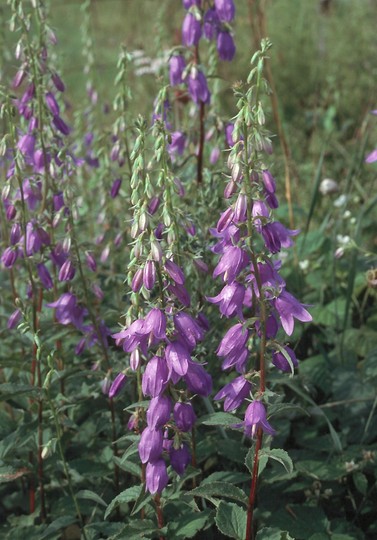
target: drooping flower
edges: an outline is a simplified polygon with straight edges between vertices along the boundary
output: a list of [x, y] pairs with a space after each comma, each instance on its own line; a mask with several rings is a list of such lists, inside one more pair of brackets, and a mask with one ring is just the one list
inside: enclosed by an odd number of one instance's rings
[[188, 370], [184, 377], [187, 386], [190, 391], [195, 394], [206, 397], [211, 393], [212, 389], [212, 380], [210, 375], [206, 371], [202, 365], [193, 361], [189, 363]]
[[109, 398], [113, 398], [117, 396], [121, 391], [124, 387], [127, 381], [127, 376], [123, 373], [119, 373], [111, 385], [108, 394]]
[[183, 133], [179, 131], [174, 131], [176, 132], [171, 133], [171, 142], [168, 146], [168, 152], [173, 159], [175, 155], [182, 155], [184, 151], [186, 142], [186, 137]]
[[56, 319], [60, 324], [64, 325], [73, 324], [76, 328], [81, 329], [83, 328], [83, 321], [85, 313], [84, 308], [78, 306], [76, 296], [71, 293], [63, 293], [58, 300], [54, 302], [45, 304], [48, 307], [55, 308], [55, 315]]
[[220, 59], [226, 61], [232, 61], [235, 55], [236, 49], [232, 35], [228, 32], [224, 31], [220, 31], [217, 36], [217, 49]]
[[234, 19], [235, 13], [235, 6], [233, 0], [215, 0], [215, 1], [214, 5], [219, 18], [222, 22], [230, 22]]
[[224, 411], [231, 412], [237, 409], [249, 395], [252, 387], [252, 384], [243, 376], [239, 376], [229, 383], [218, 392], [214, 398], [216, 400], [224, 400]]
[[221, 314], [227, 317], [232, 317], [236, 315], [240, 318], [242, 318], [242, 314], [243, 304], [245, 293], [245, 287], [241, 284], [237, 282], [234, 282], [229, 285], [226, 285], [218, 295], [214, 297], [205, 297], [208, 301], [215, 304], [219, 304], [219, 307]]
[[185, 17], [182, 26], [182, 41], [183, 45], [188, 47], [195, 46], [198, 44], [202, 34], [202, 28], [201, 23], [193, 14], [188, 12]]
[[275, 308], [277, 312], [284, 330], [289, 336], [293, 333], [294, 327], [294, 318], [302, 322], [310, 322], [312, 318], [308, 311], [304, 307], [293, 295], [284, 290], [273, 302]]
[[270, 435], [274, 435], [275, 431], [269, 423], [267, 419], [266, 411], [265, 407], [261, 401], [254, 400], [247, 408], [245, 414], [244, 421], [245, 431], [246, 435], [253, 438], [257, 433], [258, 429], [260, 428], [266, 433]]
[[159, 356], [154, 356], [148, 363], [143, 374], [142, 379], [142, 388], [143, 394], [147, 396], [154, 397], [161, 395], [167, 386], [169, 374], [165, 359]]
[[195, 68], [191, 70], [188, 79], [188, 90], [191, 97], [195, 103], [199, 104], [202, 102], [206, 104], [210, 103], [210, 93], [208, 88], [207, 81], [205, 76], [202, 72]]
[[287, 355], [291, 359], [292, 367], [288, 360], [282, 351], [275, 351], [272, 356], [272, 361], [273, 365], [284, 372], [292, 372], [294, 367], [297, 367], [298, 363], [295, 353], [290, 347], [286, 346], [285, 345], [284, 349]]
[[187, 372], [189, 363], [191, 360], [190, 354], [184, 346], [178, 341], [170, 343], [166, 348], [165, 353], [166, 362], [169, 369], [169, 374], [173, 373], [179, 376], [184, 376]]
[[160, 458], [163, 448], [163, 433], [161, 429], [156, 429], [148, 426], [143, 430], [138, 447], [139, 455], [142, 463], [153, 462]]
[[178, 475], [182, 475], [185, 471], [191, 460], [190, 452], [186, 444], [184, 443], [178, 448], [172, 447], [169, 453], [170, 461], [172, 467]]
[[169, 480], [167, 472], [166, 465], [163, 459], [158, 459], [152, 462], [148, 462], [146, 469], [146, 487], [148, 491], [152, 494], [161, 493], [168, 483]]
[[162, 428], [169, 420], [171, 412], [172, 407], [171, 400], [168, 396], [163, 395], [159, 395], [151, 399], [146, 415], [148, 426], [155, 429]]
[[197, 418], [192, 406], [190, 403], [177, 402], [174, 407], [174, 412], [173, 410], [174, 418], [175, 422], [179, 430], [186, 432], [190, 431], [193, 427]]
[[183, 73], [185, 69], [186, 65], [186, 61], [182, 55], [175, 55], [171, 57], [169, 64], [169, 70], [170, 82], [171, 86], [175, 86], [183, 83]]
[[249, 264], [250, 260], [248, 255], [245, 250], [239, 247], [235, 246], [228, 246], [225, 250], [219, 262], [215, 268], [213, 273], [213, 277], [217, 277], [223, 274], [223, 280], [229, 284], [233, 282], [241, 271]]

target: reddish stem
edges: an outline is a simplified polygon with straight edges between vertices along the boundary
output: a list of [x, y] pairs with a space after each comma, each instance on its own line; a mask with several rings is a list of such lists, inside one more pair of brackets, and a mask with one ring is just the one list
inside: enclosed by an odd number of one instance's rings
[[[156, 509], [157, 518], [158, 528], [161, 529], [164, 527], [164, 522], [160, 499], [160, 494], [156, 494], [154, 498]], [[165, 536], [160, 535], [158, 540], [165, 540]]]
[[261, 448], [262, 444], [263, 434], [263, 430], [259, 427], [257, 434], [252, 475], [251, 487], [250, 488], [247, 516], [246, 535], [245, 540], [250, 540], [254, 537], [253, 530], [253, 515], [256, 498], [257, 488], [258, 473], [259, 461], [259, 452]]
[[200, 123], [199, 142], [198, 154], [197, 165], [197, 183], [200, 184], [202, 183], [203, 173], [203, 161], [204, 141], [205, 137], [204, 130], [205, 106], [204, 102], [200, 102], [199, 123]]

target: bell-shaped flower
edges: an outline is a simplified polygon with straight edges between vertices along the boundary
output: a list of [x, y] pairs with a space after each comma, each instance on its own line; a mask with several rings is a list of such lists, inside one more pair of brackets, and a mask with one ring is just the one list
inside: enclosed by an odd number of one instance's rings
[[186, 61], [182, 55], [176, 55], [171, 57], [169, 64], [169, 70], [170, 82], [171, 86], [175, 86], [181, 84], [183, 81], [183, 73], [186, 66]]
[[171, 399], [168, 396], [162, 395], [152, 398], [151, 400], [146, 414], [148, 426], [156, 429], [161, 428], [169, 421], [172, 407]]
[[[282, 351], [275, 351], [272, 356], [272, 362], [274, 366], [284, 372], [293, 372], [294, 368], [298, 366], [298, 361], [296, 357], [295, 353], [290, 347], [286, 346], [284, 348], [286, 355], [284, 355]], [[287, 356], [291, 359], [291, 363], [288, 361]]]
[[239, 351], [244, 348], [248, 340], [249, 336], [249, 332], [247, 328], [244, 328], [243, 324], [239, 323], [232, 326], [226, 333], [219, 345], [217, 352], [217, 355], [221, 357], [225, 357], [231, 354], [235, 354]]
[[71, 293], [63, 293], [58, 300], [52, 303], [45, 304], [48, 307], [55, 308], [55, 317], [58, 322], [63, 325], [73, 324], [76, 328], [81, 329], [83, 328], [83, 321], [85, 313], [85, 309], [77, 305], [77, 300], [76, 296]]
[[234, 1], [232, 0], [215, 0], [214, 5], [219, 18], [221, 22], [230, 22], [234, 19], [235, 15], [235, 8]]
[[198, 44], [202, 34], [202, 29], [201, 22], [190, 12], [185, 15], [182, 26], [182, 42], [184, 46], [188, 47], [195, 46]]
[[185, 471], [191, 460], [190, 452], [187, 444], [183, 443], [178, 449], [174, 448], [174, 446], [171, 448], [169, 453], [171, 466], [178, 475], [183, 475]]
[[154, 336], [157, 340], [163, 340], [166, 336], [166, 317], [163, 311], [157, 308], [153, 308], [145, 317], [144, 324], [141, 332], [139, 333], [144, 335], [149, 334], [152, 340]]
[[147, 396], [154, 397], [161, 395], [164, 391], [167, 385], [169, 377], [168, 369], [165, 358], [154, 356], [148, 363], [143, 374], [142, 379], [142, 388], [143, 394]]
[[209, 8], [204, 15], [203, 32], [206, 39], [211, 40], [217, 36], [218, 31], [220, 24], [219, 18], [217, 12], [214, 8]]
[[152, 462], [148, 462], [146, 469], [146, 489], [152, 494], [161, 493], [168, 483], [168, 477], [166, 465], [163, 459], [158, 459]]
[[226, 61], [232, 61], [235, 55], [236, 49], [232, 35], [226, 31], [220, 31], [217, 36], [217, 49], [220, 59]]
[[208, 104], [210, 101], [210, 94], [206, 78], [204, 74], [196, 68], [191, 69], [188, 79], [188, 91], [193, 101], [197, 104], [203, 103]]
[[221, 314], [228, 318], [236, 315], [240, 318], [242, 318], [242, 312], [243, 304], [245, 293], [245, 287], [237, 282], [233, 282], [233, 283], [229, 285], [225, 285], [221, 292], [217, 296], [213, 297], [205, 297], [210, 303], [219, 304], [219, 307]]
[[212, 389], [212, 380], [210, 375], [206, 371], [201, 364], [192, 361], [189, 364], [188, 371], [184, 377], [187, 387], [189, 391], [195, 394], [202, 396], [207, 396], [211, 393]]
[[277, 222], [268, 223], [262, 227], [262, 236], [264, 240], [266, 248], [272, 253], [276, 253], [280, 251], [282, 247], [287, 248], [293, 245], [293, 242], [290, 237], [298, 234], [300, 230], [294, 230], [288, 229], [281, 224], [280, 222], [276, 221]]
[[201, 327], [191, 316], [184, 312], [178, 312], [174, 317], [174, 324], [176, 329], [181, 337], [181, 341], [187, 345], [189, 350], [193, 350], [196, 346], [197, 342], [203, 340], [204, 336], [204, 331]]
[[270, 435], [274, 435], [275, 431], [272, 427], [267, 420], [266, 410], [262, 402], [258, 401], [253, 401], [247, 408], [245, 412], [244, 422], [245, 430], [245, 434], [250, 437], [255, 437], [259, 428], [260, 428], [266, 433]]
[[161, 429], [156, 429], [148, 426], [143, 430], [138, 447], [139, 455], [142, 463], [146, 463], [150, 461], [155, 461], [160, 458], [163, 448], [163, 433]]
[[117, 396], [125, 386], [127, 379], [126, 375], [123, 373], [119, 373], [114, 380], [111, 385], [108, 394], [109, 398], [113, 398]]
[[174, 411], [173, 412], [174, 418], [176, 425], [180, 431], [186, 432], [190, 431], [193, 427], [197, 418], [192, 406], [190, 403], [177, 402], [174, 407]]
[[41, 263], [37, 264], [37, 269], [40, 280], [44, 288], [48, 290], [52, 288], [53, 288], [53, 282], [50, 274], [47, 268], [44, 263]]
[[283, 291], [278, 298], [273, 301], [274, 306], [277, 312], [284, 330], [288, 335], [292, 335], [294, 328], [294, 318], [302, 322], [310, 322], [312, 318], [308, 311], [304, 307], [295, 297], [286, 291]]
[[182, 270], [177, 264], [172, 261], [168, 259], [166, 259], [164, 266], [165, 269], [170, 278], [177, 284], [182, 285], [184, 284], [185, 278], [184, 274]]
[[169, 369], [170, 375], [173, 371], [177, 376], [182, 376], [186, 374], [188, 369], [188, 365], [191, 360], [190, 354], [181, 342], [175, 341], [176, 342], [169, 343], [165, 351], [166, 362]]
[[156, 279], [156, 270], [154, 261], [148, 259], [145, 264], [143, 272], [143, 281], [144, 287], [148, 290], [152, 290], [154, 286]]
[[243, 269], [249, 264], [250, 260], [245, 250], [236, 246], [228, 246], [225, 250], [219, 262], [215, 268], [213, 273], [213, 277], [215, 278], [223, 274], [223, 280], [228, 283], [232, 283]]
[[249, 395], [252, 387], [252, 384], [242, 376], [239, 376], [229, 383], [218, 392], [214, 398], [216, 400], [224, 400], [224, 411], [230, 412], [236, 410], [243, 402]]

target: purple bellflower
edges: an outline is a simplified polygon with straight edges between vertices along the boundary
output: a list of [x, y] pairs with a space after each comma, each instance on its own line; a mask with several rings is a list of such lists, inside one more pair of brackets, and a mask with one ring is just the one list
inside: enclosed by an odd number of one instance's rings
[[275, 431], [272, 427], [267, 420], [266, 411], [265, 407], [262, 402], [256, 400], [251, 403], [247, 408], [245, 414], [244, 420], [245, 432], [247, 436], [254, 438], [256, 435], [259, 428], [260, 428], [266, 433], [270, 435], [274, 435]]
[[176, 55], [171, 57], [169, 64], [169, 72], [170, 82], [171, 86], [175, 86], [183, 83], [183, 73], [186, 67], [186, 63], [184, 57], [181, 55]]
[[232, 35], [228, 32], [220, 31], [217, 36], [217, 49], [220, 59], [226, 61], [232, 61], [235, 55], [236, 49]]
[[215, 0], [215, 8], [219, 18], [222, 22], [230, 22], [234, 19], [235, 13], [235, 8], [234, 1], [232, 0]]
[[193, 14], [189, 12], [185, 16], [182, 27], [182, 44], [188, 47], [195, 46], [198, 44], [202, 34], [202, 30], [201, 23]]
[[208, 88], [207, 81], [205, 76], [202, 72], [195, 68], [191, 70], [188, 79], [188, 91], [191, 97], [196, 104], [200, 104], [202, 102], [206, 104], [210, 103], [210, 93]]
[[152, 494], [161, 493], [167, 485], [169, 480], [167, 472], [166, 465], [163, 459], [158, 459], [152, 462], [148, 462], [146, 469], [146, 487], [148, 491]]

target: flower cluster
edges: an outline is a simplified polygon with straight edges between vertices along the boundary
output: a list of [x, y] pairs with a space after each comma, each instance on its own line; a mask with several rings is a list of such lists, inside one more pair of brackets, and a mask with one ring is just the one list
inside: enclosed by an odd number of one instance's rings
[[[281, 261], [272, 256], [292, 245], [292, 237], [299, 232], [288, 229], [281, 223], [273, 219], [272, 212], [278, 205], [275, 180], [263, 161], [265, 153], [271, 154], [271, 143], [263, 128], [264, 116], [259, 100], [255, 104], [250, 100], [251, 90], [244, 94], [238, 89], [240, 109], [232, 133], [232, 144], [228, 160], [230, 175], [224, 194], [225, 198], [233, 201], [221, 215], [216, 227], [211, 232], [217, 241], [212, 250], [221, 257], [213, 272], [213, 277], [222, 279], [224, 286], [217, 296], [206, 298], [209, 302], [218, 305], [221, 315], [227, 318], [237, 317], [238, 321], [229, 328], [218, 347], [217, 356], [222, 359], [222, 370], [235, 369], [239, 375], [216, 394], [215, 399], [224, 400], [224, 409], [229, 412], [239, 408], [254, 388], [253, 379], [260, 378], [260, 385], [253, 402], [247, 407], [244, 420], [246, 434], [253, 436], [259, 428], [272, 435], [273, 430], [266, 420], [266, 412], [261, 399], [264, 392], [264, 363], [266, 358], [270, 358], [274, 366], [283, 371], [291, 372], [298, 363], [292, 348], [278, 343], [277, 336], [280, 327], [290, 336], [294, 329], [294, 319], [304, 322], [311, 321], [311, 316], [302, 304], [286, 290], [286, 283], [279, 273]], [[250, 365], [252, 347], [259, 347], [260, 353], [260, 369]], [[258, 83], [251, 89], [258, 96], [259, 90]], [[258, 60], [263, 60], [264, 50]], [[252, 118], [247, 123], [244, 118]]]
[[[50, 52], [50, 47], [58, 43], [51, 30], [46, 31], [44, 6], [38, 4], [33, 8], [40, 28], [41, 38], [36, 45], [29, 34], [30, 28], [26, 23], [27, 17], [20, 5], [17, 14], [22, 34], [16, 50], [16, 58], [22, 65], [13, 79], [12, 87], [15, 95], [3, 110], [8, 110], [9, 138], [9, 147], [6, 155], [7, 181], [2, 197], [9, 234], [8, 241], [1, 254], [1, 262], [6, 269], [18, 270], [11, 277], [25, 275], [26, 291], [14, 284], [15, 298], [24, 296], [32, 305], [34, 313], [40, 309], [41, 299], [47, 296], [54, 299], [45, 305], [55, 309], [55, 322], [64, 325], [72, 325], [84, 335], [75, 348], [77, 353], [97, 342], [103, 348], [107, 347], [108, 330], [100, 319], [93, 315], [90, 324], [84, 324], [84, 320], [90, 311], [89, 307], [84, 307], [74, 292], [74, 283], [78, 273], [83, 278], [83, 265], [75, 236], [74, 222], [78, 212], [75, 207], [71, 178], [84, 167], [85, 161], [77, 156], [72, 146], [70, 135], [72, 131], [66, 120], [66, 108], [63, 99], [65, 84], [53, 65], [53, 56]], [[96, 273], [97, 264], [92, 252], [88, 250], [85, 255], [88, 272]], [[94, 298], [101, 300], [104, 292], [93, 282], [92, 291]], [[12, 113], [14, 109], [19, 113], [16, 118]], [[84, 296], [88, 305], [88, 292]]]
[[[203, 314], [194, 315], [190, 310], [192, 301], [186, 286], [186, 279], [182, 267], [178, 262], [180, 257], [177, 243], [179, 236], [177, 214], [174, 210], [172, 198], [176, 192], [177, 180], [171, 177], [169, 166], [169, 151], [165, 124], [161, 113], [152, 127], [156, 142], [155, 158], [163, 169], [157, 183], [163, 194], [161, 200], [155, 196], [151, 180], [142, 166], [145, 161], [144, 151], [147, 128], [145, 123], [138, 123], [139, 134], [132, 153], [133, 173], [131, 184], [133, 189], [134, 215], [131, 231], [135, 241], [131, 254], [132, 262], [128, 279], [131, 289], [131, 306], [126, 327], [112, 336], [129, 356], [129, 370], [140, 374], [140, 399], [151, 398], [146, 412], [137, 408], [130, 426], [139, 430], [139, 424], [145, 420], [146, 424], [142, 432], [138, 448], [141, 461], [146, 465], [146, 487], [150, 493], [162, 492], [168, 482], [167, 468], [164, 456], [168, 456], [173, 469], [182, 475], [190, 460], [190, 449], [188, 432], [192, 429], [196, 418], [191, 401], [193, 395], [208, 396], [212, 388], [212, 381], [201, 363], [194, 359], [196, 345], [203, 340], [208, 324]], [[140, 314], [140, 297], [148, 301], [143, 316], [132, 317], [135, 312]], [[160, 96], [160, 105], [164, 103], [164, 97]], [[148, 184], [147, 194], [144, 188]]]
[[236, 50], [230, 27], [235, 15], [235, 6], [233, 0], [215, 0], [213, 5], [205, 9], [203, 0], [187, 0], [182, 3], [187, 12], [182, 23], [182, 44], [188, 48], [196, 47], [196, 52], [187, 65], [184, 54], [173, 55], [170, 60], [170, 85], [174, 86], [185, 84], [192, 100], [197, 104], [210, 102], [210, 93], [205, 75], [199, 66], [197, 48], [202, 37], [211, 40], [215, 39], [219, 58], [226, 61], [231, 61], [235, 54]]

